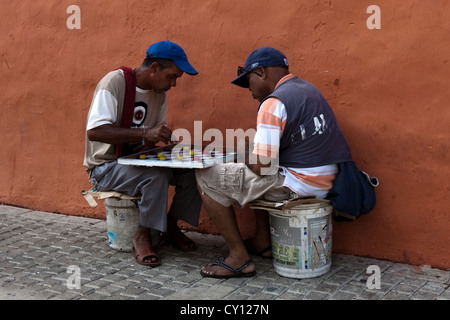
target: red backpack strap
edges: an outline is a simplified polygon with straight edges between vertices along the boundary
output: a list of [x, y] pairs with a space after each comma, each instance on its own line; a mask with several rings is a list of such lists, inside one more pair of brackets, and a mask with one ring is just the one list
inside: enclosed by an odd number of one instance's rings
[[[125, 96], [124, 101], [124, 105], [121, 120], [120, 127], [125, 128], [129, 128], [131, 127], [134, 111], [135, 104], [136, 84], [136, 79], [135, 74], [133, 69], [127, 67], [121, 66], [123, 67], [117, 68], [123, 70], [125, 78], [126, 84]], [[122, 153], [123, 144], [117, 144], [116, 147], [116, 159], [120, 157]]]

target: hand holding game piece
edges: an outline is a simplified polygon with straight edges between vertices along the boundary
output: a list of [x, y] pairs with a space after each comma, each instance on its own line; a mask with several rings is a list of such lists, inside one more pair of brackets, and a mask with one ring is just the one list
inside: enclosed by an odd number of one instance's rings
[[163, 125], [161, 125], [150, 129], [145, 129], [145, 134], [143, 138], [144, 141], [148, 141], [154, 143], [161, 141], [167, 145], [170, 141], [171, 143], [172, 135], [172, 131], [167, 127]]

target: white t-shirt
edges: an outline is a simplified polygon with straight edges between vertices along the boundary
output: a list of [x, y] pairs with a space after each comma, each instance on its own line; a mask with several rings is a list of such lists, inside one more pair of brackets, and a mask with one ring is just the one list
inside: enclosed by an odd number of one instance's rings
[[[86, 131], [106, 124], [110, 124], [120, 126], [120, 123], [124, 105], [125, 91], [126, 83], [123, 71], [119, 69], [107, 74], [98, 84], [93, 97], [87, 120]], [[150, 90], [144, 90], [137, 87], [136, 90], [135, 107], [133, 117], [132, 127], [139, 128], [139, 127], [152, 128], [161, 125], [166, 125], [167, 99], [165, 93], [160, 94]], [[85, 152], [84, 165], [88, 170], [98, 165], [115, 160], [115, 145], [94, 141], [90, 141], [86, 134], [86, 147]]]

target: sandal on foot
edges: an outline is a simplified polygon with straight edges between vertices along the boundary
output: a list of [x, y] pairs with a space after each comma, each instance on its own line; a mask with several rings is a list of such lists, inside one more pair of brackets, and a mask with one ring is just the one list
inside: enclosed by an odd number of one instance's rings
[[163, 241], [167, 243], [184, 252], [189, 252], [193, 251], [197, 249], [197, 246], [194, 241], [190, 239], [186, 236], [183, 234], [179, 237], [178, 241], [176, 240], [174, 236], [166, 232], [167, 233], [163, 233], [162, 240]]
[[[134, 246], [132, 249], [133, 256], [138, 264], [146, 266], [155, 267], [159, 266], [161, 263], [157, 255], [148, 248], [144, 249], [139, 252], [138, 251]], [[151, 262], [153, 261], [151, 260], [155, 258], [156, 258], [156, 261]]]
[[203, 277], [219, 278], [224, 279], [232, 278], [245, 277], [251, 277], [255, 275], [256, 275], [256, 271], [248, 272], [247, 273], [241, 272], [253, 261], [250, 259], [245, 262], [240, 266], [237, 268], [235, 268], [225, 263], [224, 258], [222, 258], [209, 265], [212, 266], [216, 266], [216, 265], [224, 268], [232, 272], [231, 274], [223, 275], [208, 274], [202, 270], [200, 272]]
[[253, 254], [266, 259], [272, 259], [272, 255], [268, 256], [265, 256], [264, 254], [272, 250], [272, 245], [269, 246], [259, 251], [254, 248], [256, 247], [254, 247], [251, 239], [248, 239], [244, 241], [244, 244], [249, 254]]

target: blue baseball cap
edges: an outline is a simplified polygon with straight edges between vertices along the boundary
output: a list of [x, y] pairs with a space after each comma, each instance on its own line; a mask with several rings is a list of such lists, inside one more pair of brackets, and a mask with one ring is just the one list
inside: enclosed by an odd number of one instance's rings
[[246, 74], [259, 67], [283, 67], [288, 68], [289, 66], [288, 61], [285, 55], [280, 51], [274, 48], [270, 47], [263, 47], [253, 51], [248, 57], [245, 62], [244, 67], [238, 67], [238, 77], [234, 79], [231, 83], [239, 86], [245, 88], [249, 88], [249, 83]]
[[170, 41], [161, 41], [151, 45], [146, 52], [146, 58], [160, 58], [169, 59], [173, 61], [179, 69], [186, 73], [190, 75], [197, 75], [198, 73], [192, 66], [188, 61], [187, 57], [183, 49], [177, 44]]

